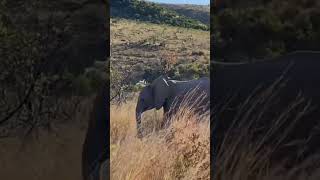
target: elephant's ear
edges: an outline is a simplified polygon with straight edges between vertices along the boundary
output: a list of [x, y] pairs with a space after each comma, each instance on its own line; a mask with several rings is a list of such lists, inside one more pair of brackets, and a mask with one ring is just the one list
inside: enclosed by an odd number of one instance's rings
[[162, 76], [159, 77], [153, 81], [151, 85], [152, 89], [152, 96], [153, 94], [155, 108], [158, 110], [164, 105], [166, 99], [168, 98], [169, 94], [170, 87], [168, 83], [166, 78]]

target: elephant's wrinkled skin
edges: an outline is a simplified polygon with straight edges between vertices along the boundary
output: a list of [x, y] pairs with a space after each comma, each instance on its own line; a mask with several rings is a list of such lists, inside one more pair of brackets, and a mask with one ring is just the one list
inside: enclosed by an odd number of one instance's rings
[[[295, 100], [298, 94], [302, 93], [306, 100], [310, 101], [313, 109], [305, 115], [301, 117], [281, 144], [282, 145], [297, 140], [304, 140], [305, 144], [301, 144], [297, 146], [283, 146], [281, 151], [277, 150], [274, 154], [274, 158], [278, 159], [290, 157], [295, 159], [299, 150], [306, 149], [299, 158], [304, 159], [309, 155], [320, 150], [320, 129], [317, 130], [320, 119], [320, 52], [295, 52], [272, 60], [260, 62], [243, 64], [237, 64], [219, 63], [213, 64], [213, 70], [211, 79], [214, 83], [213, 89], [212, 106], [213, 112], [212, 117], [214, 129], [212, 129], [215, 140], [213, 144], [217, 146], [216, 149], [218, 151], [227, 131], [231, 126], [233, 121], [237, 115], [241, 103], [244, 103], [245, 101], [260, 84], [263, 87], [268, 87], [283, 74], [283, 78], [286, 82], [283, 88], [278, 87], [279, 94], [272, 101], [273, 105], [267, 109], [263, 109], [261, 104], [260, 110], [267, 110], [265, 114], [261, 119], [267, 130], [276, 125], [275, 120], [279, 113], [290, 106], [288, 104]], [[295, 111], [289, 113], [292, 117], [281, 127], [279, 131], [274, 134], [270, 141], [279, 139], [284, 132], [285, 128], [288, 128], [294, 121]], [[233, 94], [233, 98], [229, 103], [227, 108], [223, 107], [227, 101], [227, 97]], [[236, 128], [229, 132], [238, 132]], [[258, 114], [259, 110], [250, 114]], [[300, 110], [307, 104], [302, 104]], [[255, 107], [260, 107], [258, 103]]]
[[82, 159], [82, 172], [84, 180], [99, 180], [101, 172], [100, 173], [101, 164], [109, 159], [109, 150], [108, 152], [109, 144], [109, 111], [108, 111], [109, 93], [108, 95], [109, 89], [105, 84], [100, 92], [96, 97], [94, 105], [88, 127], [87, 132], [83, 146]]
[[141, 122], [141, 117], [142, 113], [148, 110], [156, 108], [158, 110], [163, 107], [164, 113], [166, 117], [175, 113], [182, 101], [185, 95], [186, 95], [192, 91], [197, 91], [191, 93], [202, 94], [203, 99], [199, 100], [199, 104], [202, 104], [201, 108], [205, 110], [209, 110], [210, 90], [210, 80], [206, 77], [195, 80], [185, 81], [179, 81], [167, 79], [169, 78], [165, 76], [161, 76], [156, 79], [149, 85], [143, 88], [139, 95], [138, 101], [136, 107], [136, 118], [138, 137], [142, 137]]

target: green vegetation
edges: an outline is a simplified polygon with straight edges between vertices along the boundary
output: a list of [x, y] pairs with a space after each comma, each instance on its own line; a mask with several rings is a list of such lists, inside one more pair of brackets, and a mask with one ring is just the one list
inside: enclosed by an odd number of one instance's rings
[[196, 79], [202, 77], [209, 77], [210, 72], [209, 69], [209, 64], [199, 63], [189, 63], [185, 64], [180, 64], [174, 67], [173, 72], [174, 70], [174, 73], [173, 78], [178, 79], [182, 79], [182, 80], [186, 79], [187, 80], [192, 79]]
[[[103, 79], [107, 75], [100, 76], [98, 72], [104, 72], [93, 64], [95, 60], [103, 60], [106, 55], [104, 29], [99, 27], [104, 26], [99, 19], [99, 6], [89, 6], [88, 9], [84, 3], [70, 9], [60, 7], [64, 5], [62, 1], [56, 1], [53, 4], [48, 1], [35, 1], [31, 0], [21, 1], [10, 1], [0, 0], [0, 116], [0, 137], [24, 135], [31, 135], [39, 130], [43, 129], [52, 130], [52, 126], [58, 122], [74, 118], [74, 112], [78, 107], [80, 98], [86, 98], [95, 93], [102, 83]], [[91, 70], [86, 68], [93, 65]], [[88, 26], [91, 28], [83, 28]]]
[[183, 4], [163, 4], [161, 3], [160, 5], [169, 9], [171, 9], [177, 12], [178, 13], [190, 18], [198, 20], [203, 23], [209, 25], [210, 25], [210, 6], [208, 5], [201, 5]]
[[257, 58], [273, 57], [284, 54], [288, 52], [299, 50], [319, 50], [320, 46], [320, 13], [318, 10], [320, 6], [315, 0], [298, 1], [292, 0], [284, 1], [248, 1], [236, 4], [232, 4], [233, 1], [226, 1], [227, 8], [217, 12], [212, 18], [212, 31], [214, 34], [212, 42], [214, 47], [214, 56], [219, 59], [224, 59], [228, 61], [236, 60], [237, 61], [245, 59], [250, 60]]
[[205, 30], [209, 30], [208, 26], [195, 19], [189, 18], [167, 8], [161, 6], [161, 5], [153, 3], [143, 1], [135, 0], [130, 1], [126, 0], [111, 0], [111, 17], [118, 17], [128, 19], [133, 19], [143, 21], [147, 21], [152, 23], [161, 24], [167, 24], [175, 26]]

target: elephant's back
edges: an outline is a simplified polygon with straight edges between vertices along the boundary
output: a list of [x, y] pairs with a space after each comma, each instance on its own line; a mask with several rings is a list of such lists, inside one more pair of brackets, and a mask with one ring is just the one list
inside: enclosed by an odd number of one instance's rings
[[204, 77], [193, 81], [191, 85], [191, 96], [189, 95], [186, 96], [192, 97], [190, 101], [191, 102], [194, 104], [197, 104], [197, 106], [202, 107], [206, 110], [209, 108], [210, 98], [210, 80], [208, 77]]
[[317, 94], [320, 90], [320, 53], [293, 53], [286, 56], [280, 57], [274, 60], [255, 63], [247, 64], [224, 66], [217, 65], [214, 69], [213, 77], [211, 77], [214, 83], [213, 85], [214, 97], [216, 101], [220, 101], [224, 97], [229, 95], [233, 92], [239, 92], [244, 97], [249, 95], [259, 86], [269, 86], [282, 76], [287, 80], [287, 90], [292, 94], [301, 91], [310, 98], [319, 100], [320, 96]]
[[195, 86], [196, 86], [202, 91], [208, 95], [210, 98], [210, 78], [208, 77], [202, 77], [196, 80], [194, 80], [194, 82]]

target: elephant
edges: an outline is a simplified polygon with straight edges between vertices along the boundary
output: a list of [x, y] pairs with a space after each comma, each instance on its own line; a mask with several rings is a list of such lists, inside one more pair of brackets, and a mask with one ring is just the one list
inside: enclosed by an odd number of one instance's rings
[[[281, 150], [279, 149], [272, 154], [271, 159], [277, 162], [286, 158], [291, 160], [292, 165], [301, 162], [315, 153], [320, 152], [320, 130], [318, 129], [320, 118], [320, 52], [306, 51], [297, 51], [272, 59], [259, 61], [251, 63], [226, 63], [212, 62], [211, 80], [215, 84], [211, 89], [213, 92], [211, 108], [212, 112], [211, 120], [213, 125], [212, 134], [215, 141], [212, 145], [214, 145], [215, 154], [219, 154], [224, 140], [227, 136], [226, 133], [238, 135], [241, 122], [237, 122], [242, 118], [249, 117], [246, 113], [252, 109], [244, 109], [244, 105], [250, 100], [255, 109], [256, 114], [255, 118], [259, 119], [258, 124], [263, 125], [264, 129], [258, 132], [252, 137], [258, 137], [272, 128], [276, 124], [273, 120], [278, 117], [282, 111], [291, 107], [290, 103], [296, 101], [298, 94], [305, 99], [304, 103], [297, 105], [296, 108], [288, 113], [288, 120], [275, 132], [270, 141], [266, 141], [266, 146], [279, 139], [288, 126], [291, 129], [281, 143]], [[267, 104], [262, 104], [256, 95], [263, 92], [273, 87], [274, 92], [268, 94], [264, 101], [269, 101], [270, 106]], [[299, 140], [305, 140], [304, 142], [295, 146], [286, 146], [291, 142], [299, 142]], [[306, 107], [310, 107], [306, 113], [301, 115], [298, 111], [302, 111]], [[299, 121], [294, 118], [300, 115]], [[307, 148], [302, 152], [298, 152], [303, 149], [301, 147]], [[265, 113], [258, 115], [263, 110]], [[258, 113], [256, 109], [260, 110]]]
[[198, 111], [202, 110], [205, 111], [209, 109], [210, 97], [210, 81], [208, 77], [203, 77], [198, 79], [186, 81], [181, 81], [173, 80], [169, 79], [166, 75], [162, 75], [157, 78], [149, 85], [143, 88], [139, 95], [136, 107], [136, 115], [137, 133], [138, 137], [142, 138], [141, 119], [142, 113], [148, 110], [154, 109], [154, 108], [158, 110], [163, 107], [165, 120], [164, 119], [163, 127], [168, 119], [174, 115], [179, 108], [182, 103], [184, 98], [192, 91], [200, 95], [202, 93], [203, 98], [199, 100]]
[[[104, 84], [97, 96], [96, 96], [90, 120], [89, 121], [88, 127], [83, 146], [82, 157], [82, 172], [83, 180], [100, 180], [101, 168], [102, 164], [105, 164], [109, 162], [109, 118], [108, 104], [110, 99], [109, 94], [109, 89], [106, 84]], [[107, 169], [102, 169], [105, 171]]]

